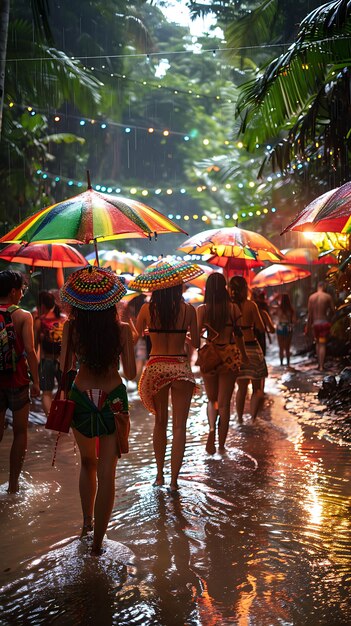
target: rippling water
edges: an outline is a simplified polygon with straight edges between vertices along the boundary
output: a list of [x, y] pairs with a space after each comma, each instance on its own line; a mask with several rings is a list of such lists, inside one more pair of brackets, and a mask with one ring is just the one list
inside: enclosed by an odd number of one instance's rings
[[324, 437], [325, 418], [312, 408], [313, 380], [310, 395], [300, 396], [292, 390], [292, 374], [287, 372], [282, 378], [273, 375], [267, 386], [268, 398], [264, 414], [253, 423], [247, 415], [242, 426], [232, 416], [227, 455], [208, 456], [204, 449], [207, 431], [205, 397], [198, 397], [191, 407], [185, 458], [180, 478], [180, 497], [173, 499], [165, 489], [151, 486], [156, 473], [151, 440], [153, 422], [141, 405], [136, 394], [131, 394], [133, 423], [130, 453], [118, 464], [116, 501], [109, 528], [105, 554], [95, 560], [88, 555], [89, 541], [79, 542], [80, 510], [78, 491], [78, 462], [71, 435], [63, 436], [59, 444], [56, 467], [50, 467], [55, 437], [38, 424], [30, 427], [28, 455], [20, 494], [11, 497], [5, 493], [7, 464], [11, 433], [9, 428], [0, 449], [1, 571], [1, 624], [34, 624], [203, 625], [264, 625], [349, 624], [351, 619], [350, 581], [350, 445], [340, 435]]

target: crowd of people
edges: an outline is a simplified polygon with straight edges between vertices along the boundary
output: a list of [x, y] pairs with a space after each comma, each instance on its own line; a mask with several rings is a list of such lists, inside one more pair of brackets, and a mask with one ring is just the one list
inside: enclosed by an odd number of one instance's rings
[[[165, 483], [165, 458], [170, 407], [172, 418], [171, 459], [169, 493], [177, 497], [179, 487], [178, 480], [186, 444], [186, 426], [192, 398], [196, 388], [193, 352], [204, 346], [211, 349], [199, 363], [207, 401], [208, 434], [205, 451], [212, 456], [217, 451], [224, 453], [231, 415], [232, 400], [235, 388], [236, 419], [242, 423], [250, 384], [250, 414], [254, 421], [264, 404], [264, 383], [268, 374], [266, 362], [266, 339], [276, 332], [281, 365], [290, 363], [292, 334], [297, 317], [287, 292], [281, 294], [272, 319], [264, 292], [250, 294], [248, 283], [242, 276], [233, 276], [228, 283], [220, 272], [212, 272], [207, 279], [203, 303], [197, 307], [185, 302], [183, 296], [184, 277], [175, 271], [165, 283], [152, 290], [149, 302], [142, 295], [132, 315], [116, 306], [126, 293], [123, 281], [110, 270], [89, 266], [71, 274], [61, 290], [61, 302], [66, 310], [62, 312], [53, 294], [46, 291], [40, 292], [36, 317], [19, 307], [24, 288], [22, 274], [11, 270], [0, 272], [0, 313], [9, 311], [15, 333], [16, 368], [9, 373], [0, 372], [0, 441], [3, 435], [6, 409], [13, 413], [13, 442], [10, 455], [9, 493], [16, 493], [27, 446], [27, 424], [31, 397], [41, 396], [43, 411], [49, 415], [54, 390], [64, 368], [70, 372], [68, 397], [74, 401], [74, 414], [71, 426], [79, 449], [81, 462], [79, 488], [83, 518], [81, 536], [93, 532], [92, 555], [99, 555], [114, 503], [116, 465], [121, 454], [128, 452], [129, 410], [126, 381], [137, 378], [140, 398], [147, 411], [154, 416], [153, 445], [157, 471], [154, 484], [158, 488]], [[314, 333], [319, 370], [324, 368], [326, 342], [334, 309], [333, 301], [321, 282], [309, 299], [306, 333]], [[210, 351], [215, 360], [211, 366]]]

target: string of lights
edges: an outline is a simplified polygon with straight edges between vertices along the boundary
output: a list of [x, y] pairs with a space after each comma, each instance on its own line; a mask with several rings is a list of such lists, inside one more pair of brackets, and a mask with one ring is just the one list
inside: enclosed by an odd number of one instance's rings
[[[101, 184], [95, 184], [91, 186], [97, 191], [106, 194], [128, 195], [140, 197], [144, 200], [150, 196], [171, 196], [175, 194], [179, 194], [183, 195], [188, 194], [192, 196], [197, 193], [200, 194], [209, 191], [213, 193], [221, 190], [216, 186], [208, 187], [204, 185], [188, 188], [183, 187], [179, 188], [169, 187], [157, 187], [150, 189], [133, 187], [105, 185]], [[277, 211], [275, 207], [269, 208], [265, 207], [261, 209], [245, 210], [224, 214], [225, 219], [249, 219], [253, 217], [264, 217]], [[57, 183], [66, 183], [68, 187], [81, 189], [86, 186], [86, 182], [78, 181], [71, 179], [38, 169], [36, 172], [37, 176], [44, 180], [51, 180]], [[204, 213], [183, 214], [177, 213], [168, 213], [169, 219], [180, 221], [188, 222], [192, 220], [197, 221], [210, 222], [219, 218], [216, 213]], [[234, 185], [226, 183], [223, 189], [230, 190]], [[251, 189], [255, 184], [251, 180], [246, 186]], [[236, 185], [240, 189], [244, 188], [243, 182]]]

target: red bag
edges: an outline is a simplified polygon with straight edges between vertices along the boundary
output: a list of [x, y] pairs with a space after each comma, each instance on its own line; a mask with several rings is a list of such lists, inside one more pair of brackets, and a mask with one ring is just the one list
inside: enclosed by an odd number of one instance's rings
[[[60, 432], [68, 433], [74, 414], [75, 402], [65, 397], [67, 392], [66, 386], [68, 359], [68, 355], [72, 330], [69, 324], [69, 328], [64, 366], [60, 383], [55, 397], [52, 401], [45, 428], [48, 429]], [[63, 392], [64, 397], [60, 398]], [[55, 456], [54, 454], [53, 465], [54, 463]]]
[[61, 432], [68, 433], [73, 417], [75, 405], [74, 401], [65, 398], [61, 399], [55, 397], [52, 402], [46, 424], [45, 423], [45, 428], [56, 431]]

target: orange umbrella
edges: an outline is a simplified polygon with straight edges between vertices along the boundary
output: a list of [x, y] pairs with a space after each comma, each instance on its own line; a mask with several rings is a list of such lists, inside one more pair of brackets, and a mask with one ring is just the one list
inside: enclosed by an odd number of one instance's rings
[[284, 261], [286, 261], [290, 264], [304, 265], [331, 264], [337, 264], [337, 260], [335, 256], [331, 253], [320, 256], [318, 250], [315, 246], [314, 248], [291, 248], [283, 249], [282, 252], [285, 258]]
[[311, 275], [311, 271], [292, 265], [278, 264], [274, 264], [262, 270], [256, 274], [251, 283], [251, 288], [262, 288], [270, 286], [275, 286], [282, 285], [286, 283], [290, 283], [307, 277]]

